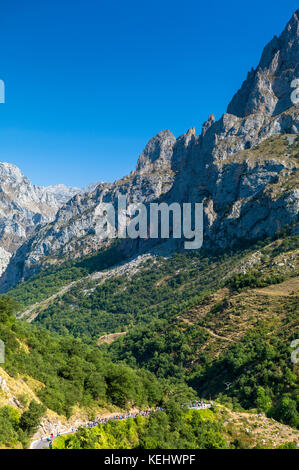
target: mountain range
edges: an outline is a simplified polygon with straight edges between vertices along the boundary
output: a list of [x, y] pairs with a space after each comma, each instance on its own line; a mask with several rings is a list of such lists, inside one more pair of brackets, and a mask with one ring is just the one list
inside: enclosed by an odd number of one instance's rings
[[[2, 232], [1, 243], [2, 253], [2, 270], [8, 265], [0, 281], [2, 291], [29, 277], [43, 266], [95, 253], [99, 249], [109, 242], [98, 236], [97, 228], [101, 222], [96, 209], [100, 201], [116, 203], [118, 195], [126, 194], [129, 202], [202, 202], [204, 206], [204, 247], [212, 249], [226, 249], [241, 242], [249, 242], [272, 235], [286, 225], [293, 224], [298, 215], [298, 164], [296, 140], [299, 128], [298, 106], [291, 102], [292, 81], [299, 76], [298, 9], [280, 36], [274, 38], [265, 47], [257, 68], [250, 71], [246, 79], [229, 104], [226, 112], [217, 122], [211, 114], [199, 134], [192, 128], [177, 138], [168, 130], [161, 131], [149, 141], [137, 162], [136, 170], [115, 183], [103, 183], [90, 187], [88, 192], [62, 186], [39, 188], [32, 186], [27, 179], [23, 178], [18, 170], [6, 164], [2, 167], [2, 174], [9, 184], [1, 183], [6, 216], [1, 220]], [[124, 250], [132, 255], [152, 249], [153, 240], [139, 240], [133, 243], [124, 242]], [[171, 251], [179, 249], [179, 243], [167, 242]], [[12, 192], [11, 188], [17, 188], [18, 194]], [[9, 177], [3, 173], [6, 167]]]

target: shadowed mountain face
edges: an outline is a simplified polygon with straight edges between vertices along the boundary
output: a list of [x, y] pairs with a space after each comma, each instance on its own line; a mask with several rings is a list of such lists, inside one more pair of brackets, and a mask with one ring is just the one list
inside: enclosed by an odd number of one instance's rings
[[[118, 195], [125, 194], [129, 202], [202, 202], [204, 206], [204, 246], [208, 249], [220, 248], [225, 249], [244, 241], [248, 242], [272, 235], [287, 224], [291, 225], [297, 219], [299, 206], [298, 197], [299, 109], [291, 100], [291, 82], [299, 76], [299, 28], [298, 24], [299, 10], [297, 10], [281, 35], [274, 38], [265, 48], [257, 69], [251, 71], [240, 89], [233, 98], [226, 113], [216, 123], [212, 114], [204, 124], [200, 135], [195, 135], [195, 128], [176, 139], [170, 131], [162, 131], [150, 140], [138, 160], [136, 171], [114, 183], [101, 183], [89, 193], [76, 195], [59, 209], [54, 220], [35, 231], [31, 239], [21, 246], [12, 258], [8, 267], [1, 280], [2, 292], [39, 269], [42, 264], [78, 257], [92, 253], [107, 243], [98, 233], [102, 222], [97, 209], [99, 202], [116, 202]], [[141, 240], [131, 243], [131, 253], [153, 248], [153, 240]], [[168, 242], [169, 249], [181, 248], [181, 240], [176, 243]]]

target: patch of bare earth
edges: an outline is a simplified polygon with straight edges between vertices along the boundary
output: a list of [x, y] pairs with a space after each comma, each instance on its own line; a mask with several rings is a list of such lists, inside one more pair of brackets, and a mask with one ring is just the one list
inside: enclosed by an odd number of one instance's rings
[[117, 332], [119, 333], [114, 333], [100, 336], [97, 342], [97, 346], [99, 346], [105, 343], [110, 344], [120, 337], [126, 335], [126, 332]]

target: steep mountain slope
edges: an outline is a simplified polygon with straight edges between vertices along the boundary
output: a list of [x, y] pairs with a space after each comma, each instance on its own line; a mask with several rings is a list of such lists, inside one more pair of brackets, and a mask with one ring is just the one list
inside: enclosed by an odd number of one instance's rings
[[11, 252], [27, 238], [28, 233], [34, 226], [40, 222], [45, 222], [54, 217], [59, 205], [56, 199], [52, 196], [43, 188], [32, 185], [16, 166], [6, 163], [0, 163], [0, 170], [1, 206], [1, 243], [3, 248]]
[[[16, 253], [1, 280], [2, 291], [40, 270], [41, 265], [90, 254], [109, 242], [99, 232], [103, 221], [98, 211], [100, 201], [116, 203], [118, 194], [127, 194], [128, 200], [148, 203], [154, 200], [161, 202], [204, 202], [204, 247], [208, 249], [224, 248], [272, 235], [287, 224], [292, 224], [298, 215], [298, 190], [296, 183], [298, 164], [298, 141], [292, 137], [298, 135], [299, 125], [298, 105], [294, 105], [291, 100], [291, 84], [298, 74], [299, 39], [297, 10], [279, 38], [274, 38], [265, 48], [259, 65], [256, 70], [252, 71], [228, 107], [228, 112], [216, 123], [212, 115], [203, 126], [201, 135], [195, 136], [195, 128], [176, 139], [169, 130], [161, 132], [149, 142], [137, 163], [136, 171], [114, 184], [101, 184], [89, 194], [76, 196], [59, 210], [54, 222], [44, 227]], [[130, 254], [151, 249], [157, 240], [122, 241]], [[181, 242], [172, 240], [168, 249], [174, 250], [180, 248]], [[288, 138], [281, 135], [288, 134]]]
[[[298, 393], [298, 364], [291, 363], [291, 342], [298, 337], [299, 326], [298, 322], [299, 252], [298, 236], [292, 235], [266, 241], [248, 249], [212, 258], [196, 253], [183, 253], [167, 258], [153, 256], [141, 257], [139, 265], [135, 260], [105, 271], [92, 273], [68, 285], [68, 289], [35, 305], [32, 310], [26, 310], [27, 320], [64, 335], [71, 333], [88, 343], [99, 344], [105, 353], [114, 360], [123, 360], [133, 368], [146, 368], [160, 378], [168, 378], [175, 382], [187, 382], [200, 396], [217, 398], [225, 404], [230, 403], [240, 410], [240, 405], [246, 409], [256, 408], [277, 420], [295, 427], [299, 425], [299, 413], [296, 409], [296, 397]], [[27, 304], [45, 281], [41, 277], [26, 282], [9, 293], [17, 299], [27, 298]], [[98, 341], [108, 335], [109, 341]]]
[[[299, 74], [299, 51], [298, 38], [299, 28], [298, 24], [299, 10], [297, 10], [287, 25], [280, 37], [275, 36], [264, 49], [258, 68], [249, 72], [247, 79], [232, 100], [228, 107], [227, 112], [235, 115], [239, 117], [245, 117], [251, 114], [263, 114], [267, 116], [273, 116], [278, 115], [288, 109], [292, 106], [289, 90], [289, 85], [294, 78], [298, 78]], [[295, 126], [293, 131], [297, 132]]]
[[[208, 292], [203, 292], [201, 299], [188, 298], [187, 294], [193, 279], [188, 273], [188, 268], [183, 270], [181, 280], [177, 281], [176, 290], [185, 295], [178, 308], [168, 306], [166, 311], [157, 307], [161, 314], [147, 323], [141, 323], [139, 313], [137, 325], [129, 328], [126, 335], [115, 340], [109, 347], [110, 355], [124, 360], [135, 367], [145, 367], [161, 377], [183, 378], [202, 396], [222, 399], [226, 404], [230, 399], [246, 408], [256, 408], [281, 421], [299, 427], [298, 396], [298, 364], [291, 361], [291, 341], [298, 338], [299, 326], [298, 320], [299, 304], [298, 292], [299, 284], [299, 266], [298, 237], [293, 236], [267, 243], [255, 250], [250, 250], [232, 266], [227, 275], [227, 265], [219, 276], [222, 281]], [[159, 281], [159, 288], [164, 284], [173, 285], [173, 276]], [[194, 283], [200, 292], [200, 276]], [[102, 294], [101, 301], [107, 305], [107, 300]], [[172, 292], [174, 303], [178, 297]], [[228, 262], [224, 257], [222, 264]], [[112, 301], [116, 298], [109, 294]]]

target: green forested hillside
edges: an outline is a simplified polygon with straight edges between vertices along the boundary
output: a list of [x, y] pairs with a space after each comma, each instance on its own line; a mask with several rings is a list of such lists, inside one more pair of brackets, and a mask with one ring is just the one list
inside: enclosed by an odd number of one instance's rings
[[[199, 303], [201, 298], [222, 285], [224, 277], [228, 276], [241, 260], [249, 256], [253, 249], [248, 249], [213, 257], [197, 252], [178, 253], [169, 258], [156, 257], [147, 260], [139, 271], [131, 277], [127, 275], [116, 275], [104, 281], [82, 276], [67, 292], [63, 293], [40, 309], [37, 306], [38, 315], [34, 321], [45, 327], [61, 334], [71, 334], [76, 337], [81, 337], [85, 343], [96, 343], [99, 336], [104, 334], [125, 331], [135, 326], [146, 325], [152, 320], [164, 318], [168, 320], [193, 305]], [[19, 302], [22, 298], [31, 299], [31, 303], [35, 303], [39, 296], [35, 297], [35, 292], [43, 292], [43, 285], [48, 283], [48, 277], [58, 277], [57, 291], [61, 285], [67, 285], [69, 281], [60, 281], [63, 272], [63, 279], [72, 278], [72, 272], [78, 274], [77, 267], [71, 265], [56, 273], [45, 272], [43, 277], [31, 279], [12, 290], [8, 293]], [[102, 265], [92, 258], [87, 262], [91, 263], [94, 270], [96, 265], [100, 271]]]
[[[95, 344], [101, 335], [130, 330], [134, 327], [145, 325], [156, 319], [164, 319], [168, 321], [190, 307], [199, 303], [204, 296], [220, 288], [226, 278], [232, 288], [247, 284], [264, 285], [280, 282], [287, 276], [294, 275], [289, 269], [273, 270], [266, 274], [257, 272], [259, 264], [254, 269], [250, 269], [245, 276], [239, 273], [237, 266], [255, 253], [261, 251], [263, 257], [270, 260], [296, 249], [298, 245], [298, 237], [288, 237], [282, 242], [260, 241], [255, 247], [209, 257], [203, 251], [178, 253], [169, 258], [155, 257], [146, 260], [137, 272], [131, 276], [118, 274], [111, 277], [97, 279], [86, 275], [104, 269], [114, 259], [118, 259], [119, 253], [111, 248], [94, 257], [56, 268], [57, 272], [52, 272], [53, 268], [21, 284], [8, 293], [24, 308], [24, 298], [27, 306], [47, 297], [45, 293], [49, 287], [48, 298], [62, 287], [69, 285], [69, 289], [48, 302], [41, 307], [37, 306], [35, 322], [53, 331], [63, 334], [71, 334], [82, 339], [85, 343]], [[235, 269], [236, 274], [230, 276]], [[75, 280], [75, 284], [69, 284]]]
[[84, 278], [94, 271], [105, 269], [121, 261], [124, 256], [118, 248], [118, 244], [114, 242], [111, 247], [99, 251], [96, 255], [73, 261], [67, 261], [57, 265], [51, 263], [47, 258], [45, 261], [45, 266], [39, 273], [32, 276], [26, 281], [21, 283], [13, 289], [10, 290], [10, 297], [14, 298], [18, 304], [18, 308], [23, 308], [45, 299], [56, 293], [59, 289], [71, 282]]
[[[19, 404], [17, 408], [8, 405], [11, 394], [5, 385], [0, 392], [0, 446], [26, 445], [29, 436], [33, 433], [46, 409], [54, 411], [60, 415], [70, 416], [74, 407], [88, 409], [97, 406], [104, 408], [110, 404], [123, 408], [129, 408], [133, 406], [145, 407], [160, 404], [171, 391], [175, 392], [175, 387], [157, 379], [153, 374], [145, 370], [134, 370], [124, 364], [116, 364], [102, 355], [99, 349], [85, 345], [71, 337], [61, 337], [52, 334], [43, 329], [30, 325], [15, 319], [15, 304], [10, 298], [0, 297], [0, 337], [5, 344], [5, 362], [0, 369], [0, 376], [7, 373], [12, 383], [16, 382], [15, 390], [20, 390], [20, 394], [14, 397], [14, 402]], [[187, 388], [181, 387], [179, 393], [187, 398], [193, 395]], [[35, 400], [31, 399], [34, 394]]]
[[247, 274], [231, 273], [222, 283], [220, 287], [204, 297], [198, 304], [186, 309], [170, 321], [165, 318], [154, 320], [148, 325], [141, 325], [130, 330], [126, 336], [120, 338], [109, 347], [109, 355], [123, 359], [133, 367], [145, 367], [160, 377], [170, 377], [184, 380], [198, 392], [200, 396], [219, 398], [226, 403], [231, 402], [246, 409], [256, 408], [281, 421], [299, 427], [298, 399], [299, 395], [298, 378], [298, 365], [291, 363], [291, 342], [298, 337], [299, 324], [298, 271], [298, 237], [292, 237], [287, 239], [274, 242], [260, 249], [260, 260], [254, 268], [247, 268]]

